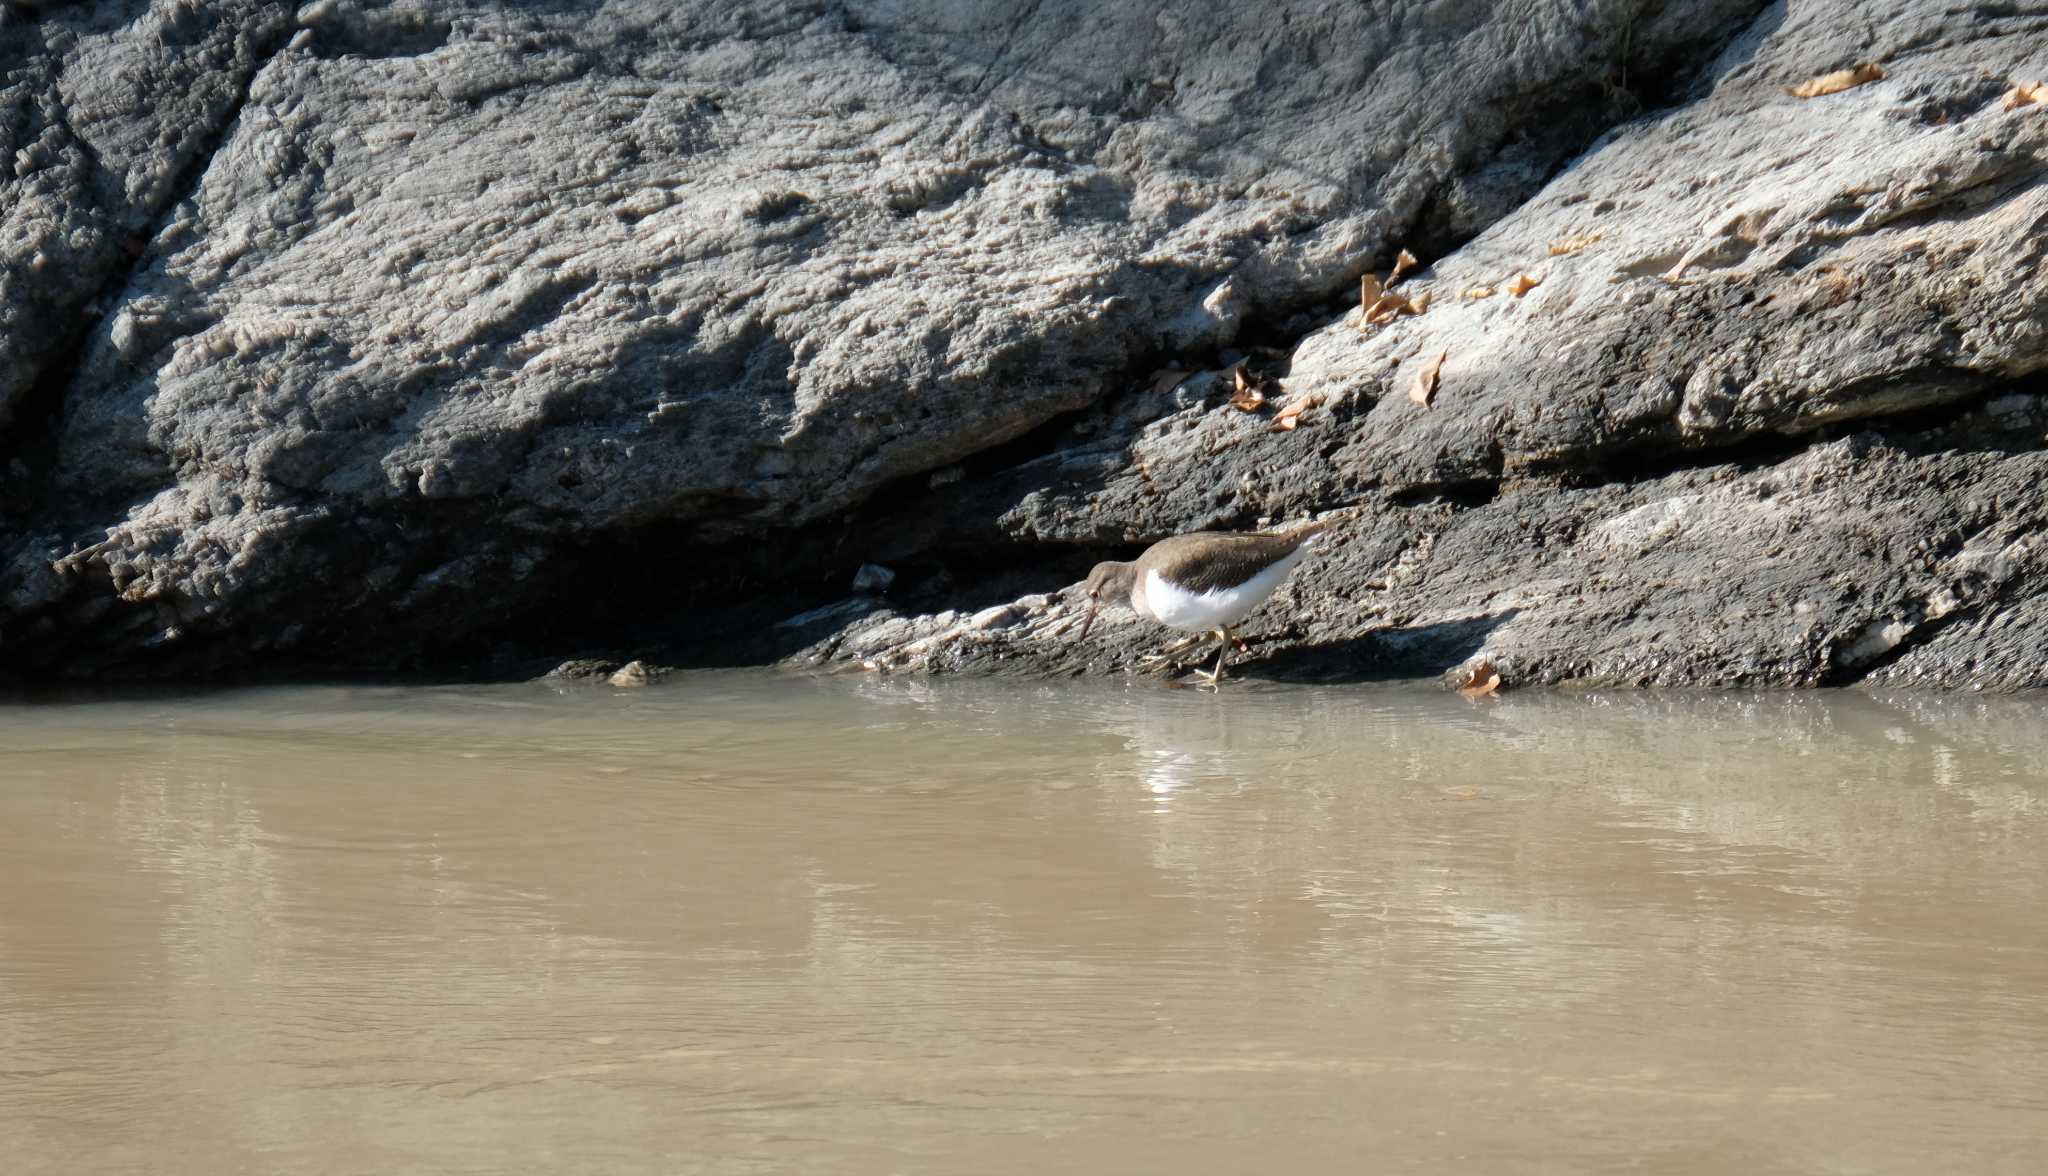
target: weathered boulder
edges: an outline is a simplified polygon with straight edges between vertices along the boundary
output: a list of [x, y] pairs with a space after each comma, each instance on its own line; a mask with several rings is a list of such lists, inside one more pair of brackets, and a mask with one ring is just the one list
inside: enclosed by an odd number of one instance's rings
[[[2028, 383], [2047, 359], [2039, 268], [2044, 108], [2001, 103], [2012, 82], [2041, 76], [2040, 19], [2000, 5], [1904, 3], [1877, 19], [1847, 0], [1414, 5], [908, 2], [511, 5], [453, 0], [279, 4], [114, 1], [26, 10], [0, 29], [19, 143], [0, 251], [0, 390], [8, 463], [0, 488], [0, 658], [11, 673], [427, 666], [509, 644], [535, 651], [660, 615], [704, 658], [758, 656], [818, 639], [805, 660], [971, 669], [1125, 664], [1148, 637], [1124, 625], [1084, 649], [1065, 645], [1052, 588], [1099, 550], [1193, 527], [1342, 509], [1336, 541], [1276, 605], [1267, 671], [1341, 674], [1444, 665], [1483, 648], [1520, 680], [1836, 682], [1875, 672], [1923, 681], [2025, 684], [2010, 616], [2030, 616], [2027, 476], [2039, 444]], [[1337, 305], [1404, 246], [1431, 262], [1398, 288], [1433, 295], [1426, 312], [1372, 325]], [[869, 561], [903, 569], [895, 607], [860, 599], [780, 629], [767, 621], [825, 604]], [[1277, 378], [1260, 413], [1228, 407], [1218, 374], [1239, 348]], [[1884, 79], [1804, 101], [1781, 86], [1871, 59]], [[1433, 408], [1403, 394], [1426, 359], [1448, 352]], [[1298, 429], [1273, 432], [1271, 408], [1307, 398]]]
[[[1906, 5], [1886, 23], [1847, 22], [1843, 5], [1770, 10], [1708, 69], [1692, 100], [1615, 130], [1525, 204], [1396, 289], [1428, 309], [1375, 325], [1355, 310], [1292, 347], [1270, 404], [1310, 405], [1292, 431], [1231, 407], [1215, 374], [1185, 382], [1172, 403], [1146, 388], [1034, 461], [982, 486], [954, 528], [989, 517], [1019, 542], [1136, 541], [1190, 526], [1223, 526], [1354, 505], [1333, 553], [1305, 567], [1269, 610], [1269, 673], [1419, 672], [1489, 659], [1521, 682], [1814, 685], [1862, 680], [2010, 688], [2048, 684], [2039, 618], [2042, 445], [2048, 438], [2048, 283], [2043, 283], [2048, 108], [2005, 97], [2016, 85], [2048, 74], [2035, 20]], [[908, 621], [903, 643], [876, 648], [855, 632], [806, 655], [894, 665], [1125, 665], [1164, 634], [1143, 624], [1067, 648], [1058, 608], [1004, 642], [946, 638], [947, 625]], [[1782, 86], [1868, 59], [1887, 63], [1884, 79], [1803, 101]], [[1443, 357], [1430, 407], [1408, 396], [1423, 367]]]

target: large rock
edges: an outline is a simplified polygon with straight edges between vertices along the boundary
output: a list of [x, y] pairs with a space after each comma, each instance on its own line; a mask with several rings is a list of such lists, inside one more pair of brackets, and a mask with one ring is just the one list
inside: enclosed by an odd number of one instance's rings
[[[1835, 682], [1868, 672], [2015, 685], [2026, 677], [1972, 666], [1971, 640], [2014, 644], [2003, 610], [2027, 606], [2028, 550], [1983, 547], [2022, 520], [2027, 384], [2047, 353], [2037, 268], [2043, 108], [2001, 109], [2009, 81], [2048, 73], [2031, 54], [2043, 21], [1999, 5], [1905, 4], [1876, 21], [1854, 3], [1375, 5], [613, 3], [587, 10], [464, 3], [194, 4], [46, 8], [7, 27], [8, 68], [42, 94], [43, 126], [98, 126], [100, 179], [51, 188], [45, 219], [143, 226], [138, 252], [101, 242], [65, 286], [10, 232], [1, 309], [29, 326], [0, 357], [0, 403], [11, 405], [0, 650], [12, 672], [400, 666], [655, 614], [694, 619], [699, 656], [737, 656], [760, 615], [710, 628], [700, 607], [769, 592], [816, 605], [865, 561], [902, 563], [898, 595], [929, 615], [868, 614], [860, 600], [780, 632], [825, 660], [942, 667], [1120, 665], [1144, 640], [1130, 625], [1083, 651], [1050, 639], [1059, 605], [995, 597], [1063, 579], [1098, 549], [1184, 529], [1343, 508], [1335, 555], [1299, 577], [1295, 633], [1266, 647], [1268, 669], [1352, 674], [1487, 651], [1524, 679]], [[1427, 313], [1367, 329], [1329, 305], [1405, 245], [1434, 263], [1401, 287], [1435, 295]], [[1280, 401], [1313, 400], [1293, 432], [1225, 406], [1214, 369], [1172, 386], [1155, 367], [1218, 368], [1254, 342]], [[1780, 86], [1871, 59], [1886, 79], [1802, 102]], [[130, 86], [85, 86], [87, 51], [149, 63]], [[1434, 409], [1403, 395], [1425, 358], [1449, 350]], [[1979, 570], [1911, 579], [1915, 545]], [[82, 342], [60, 329], [101, 290], [102, 318]], [[1783, 609], [1796, 619], [1700, 627], [1700, 617]], [[1821, 599], [1841, 574], [1861, 576], [1861, 604]], [[1726, 505], [1765, 485], [1777, 514]], [[1466, 300], [1525, 271], [1538, 287]], [[180, 102], [153, 100], [177, 68]], [[1929, 449], [1935, 426], [1968, 447]]]
[[[1863, 680], [2013, 688], [2044, 684], [2040, 477], [2048, 419], [2040, 372], [2048, 363], [2048, 284], [2042, 283], [2048, 107], [2004, 102], [2015, 81], [2048, 76], [2036, 21], [1913, 6], [1879, 26], [1843, 20], [1842, 5], [1770, 11], [1709, 69], [1692, 102], [1616, 130], [1521, 207], [1398, 288], [1432, 300], [1424, 313], [1375, 326], [1354, 311], [1292, 347], [1271, 403], [1313, 403], [1292, 432], [1230, 407], [1216, 373], [1192, 378], [1172, 395], [1141, 388], [1029, 463], [965, 491], [957, 519], [925, 531], [970, 536], [986, 519], [1018, 543], [1140, 541], [1190, 526], [1226, 526], [1350, 506], [1330, 555], [1304, 568], [1267, 613], [1269, 673], [1417, 672], [1491, 660], [1521, 682], [1816, 685]], [[812, 648], [806, 660], [940, 668], [1125, 666], [1161, 633], [1137, 623], [1084, 646], [1066, 643], [1072, 597], [997, 638], [960, 632], [953, 618], [872, 618]], [[1781, 87], [1865, 59], [1889, 62], [1884, 80], [1803, 101]], [[1440, 381], [1429, 409], [1408, 396], [1422, 368], [1442, 355]]]

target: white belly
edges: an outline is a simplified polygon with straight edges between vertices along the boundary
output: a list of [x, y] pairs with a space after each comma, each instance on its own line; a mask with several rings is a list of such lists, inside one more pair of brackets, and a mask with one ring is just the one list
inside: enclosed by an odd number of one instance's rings
[[1306, 544], [1238, 586], [1201, 592], [1192, 592], [1176, 587], [1162, 578], [1156, 571], [1148, 571], [1142, 587], [1143, 601], [1139, 611], [1168, 626], [1190, 632], [1204, 632], [1234, 626], [1265, 601], [1309, 550]]

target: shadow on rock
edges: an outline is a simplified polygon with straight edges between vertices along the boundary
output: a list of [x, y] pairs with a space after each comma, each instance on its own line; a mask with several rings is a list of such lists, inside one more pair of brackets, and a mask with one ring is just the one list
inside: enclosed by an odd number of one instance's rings
[[1287, 682], [1349, 682], [1403, 679], [1440, 674], [1462, 663], [1483, 648], [1491, 633], [1517, 615], [1520, 610], [1511, 608], [1497, 613], [1407, 628], [1389, 627], [1342, 639], [1298, 644], [1243, 663], [1244, 676]]

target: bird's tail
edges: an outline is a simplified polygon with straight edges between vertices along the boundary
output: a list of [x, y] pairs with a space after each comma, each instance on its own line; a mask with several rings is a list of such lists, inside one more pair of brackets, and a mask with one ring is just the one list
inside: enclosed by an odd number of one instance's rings
[[1272, 533], [1295, 539], [1298, 545], [1312, 545], [1315, 539], [1326, 531], [1338, 521], [1335, 515], [1298, 524]]

